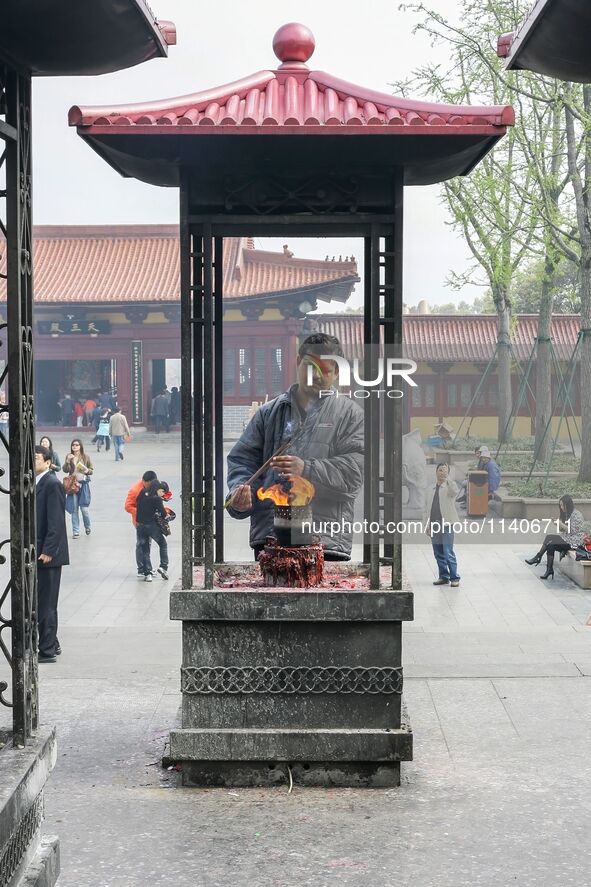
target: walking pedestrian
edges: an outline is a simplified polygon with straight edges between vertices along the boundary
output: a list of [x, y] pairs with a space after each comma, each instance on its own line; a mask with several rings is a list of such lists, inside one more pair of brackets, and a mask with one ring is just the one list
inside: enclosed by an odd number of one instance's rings
[[79, 538], [80, 532], [79, 509], [82, 515], [86, 536], [91, 534], [91, 525], [89, 513], [89, 508], [91, 500], [90, 485], [90, 478], [93, 473], [93, 466], [89, 457], [84, 451], [83, 445], [79, 439], [72, 439], [70, 452], [66, 457], [63, 470], [67, 476], [63, 481], [66, 494], [66, 510], [71, 514], [73, 538]]
[[73, 405], [73, 414], [75, 418], [76, 422], [76, 427], [83, 427], [84, 409], [80, 401], [76, 400]]
[[545, 580], [549, 578], [554, 578], [554, 557], [558, 550], [562, 558], [569, 550], [578, 548], [583, 542], [585, 536], [584, 527], [584, 518], [581, 512], [575, 508], [571, 495], [563, 495], [559, 501], [559, 534], [551, 534], [546, 536], [539, 552], [532, 558], [524, 561], [531, 565], [538, 565], [546, 552], [546, 571], [540, 578]]
[[[137, 533], [137, 498], [140, 492], [144, 489], [148, 489], [157, 478], [156, 472], [151, 470], [147, 470], [139, 481], [130, 488], [127, 495], [124, 506], [125, 510], [131, 515], [134, 528], [136, 528], [136, 561], [138, 574], [138, 578], [144, 578], [144, 573], [145, 553], [142, 553], [139, 536]], [[150, 565], [150, 572], [153, 572], [149, 559], [150, 555], [150, 543], [148, 540], [148, 561]]]
[[150, 556], [150, 543], [152, 538], [158, 544], [160, 552], [160, 564], [158, 571], [162, 578], [168, 579], [168, 551], [166, 539], [156, 519], [157, 514], [163, 520], [167, 520], [167, 514], [162, 497], [163, 488], [158, 481], [153, 481], [138, 493], [136, 503], [137, 537], [139, 552], [138, 575], [140, 570], [144, 573], [144, 581], [152, 582], [152, 568]]
[[439, 578], [432, 583], [437, 586], [449, 584], [453, 587], [459, 587], [460, 581], [454, 549], [454, 537], [453, 524], [459, 520], [455, 504], [455, 500], [458, 493], [458, 484], [449, 477], [449, 466], [445, 463], [439, 463], [436, 468], [436, 485], [427, 490], [425, 506], [426, 532], [431, 538], [434, 555], [438, 566]]
[[39, 637], [38, 642], [38, 662], [43, 663], [56, 662], [56, 656], [61, 654], [61, 649], [57, 635], [58, 623], [58, 604], [62, 567], [69, 564], [69, 555], [67, 539], [65, 515], [65, 491], [51, 467], [51, 452], [45, 447], [38, 445], [35, 450], [36, 496], [36, 541], [38, 556], [38, 605], [37, 609]]
[[44, 447], [50, 451], [51, 459], [51, 464], [50, 469], [55, 473], [61, 471], [61, 461], [58, 454], [55, 451], [51, 440], [48, 436], [44, 436], [40, 439], [39, 444], [40, 446]]
[[92, 427], [92, 422], [93, 412], [97, 406], [97, 402], [94, 398], [90, 397], [85, 400], [84, 406], [85, 422], [87, 427]]
[[168, 399], [164, 393], [160, 392], [152, 401], [151, 410], [151, 414], [154, 419], [155, 433], [159, 434], [163, 426], [167, 432], [170, 430], [169, 414], [169, 403]]
[[126, 417], [122, 413], [120, 407], [117, 406], [111, 416], [109, 426], [109, 431], [114, 443], [115, 455], [115, 461], [124, 460], [124, 449], [126, 436], [130, 438], [130, 432]]
[[102, 410], [98, 422], [96, 438], [97, 448], [97, 452], [100, 452], [103, 443], [107, 452], [110, 450], [110, 444], [111, 440], [110, 435], [110, 409], [107, 408]]

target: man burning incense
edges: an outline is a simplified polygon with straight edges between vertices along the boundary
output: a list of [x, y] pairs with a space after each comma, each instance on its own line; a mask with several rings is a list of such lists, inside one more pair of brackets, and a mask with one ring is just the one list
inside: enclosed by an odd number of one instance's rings
[[[329, 534], [320, 533], [325, 560], [350, 560], [352, 538], [346, 527], [352, 523], [354, 503], [363, 481], [363, 461], [364, 439], [362, 410], [352, 399], [320, 396], [339, 382], [337, 361], [321, 358], [325, 355], [344, 356], [338, 339], [319, 332], [306, 338], [300, 345], [296, 362], [296, 381], [287, 391], [260, 407], [228, 455], [228, 496], [226, 502], [229, 513], [237, 519], [251, 518], [250, 543], [257, 558], [274, 529], [274, 504], [271, 498], [259, 497], [256, 492], [295, 478], [304, 478], [314, 486], [314, 495], [310, 503], [314, 523], [331, 524], [340, 528]], [[268, 462], [265, 471], [259, 470]]]

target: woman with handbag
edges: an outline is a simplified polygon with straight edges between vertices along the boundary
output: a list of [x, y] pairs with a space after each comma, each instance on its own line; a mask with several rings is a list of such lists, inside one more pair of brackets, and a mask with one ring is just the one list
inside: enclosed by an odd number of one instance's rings
[[83, 445], [79, 439], [72, 439], [70, 452], [66, 457], [63, 470], [66, 475], [63, 481], [64, 488], [66, 493], [66, 509], [72, 518], [72, 530], [73, 538], [78, 538], [80, 529], [79, 510], [81, 511], [86, 534], [90, 536], [91, 530], [89, 507], [91, 499], [90, 488], [90, 477], [94, 471], [91, 460], [84, 452]]

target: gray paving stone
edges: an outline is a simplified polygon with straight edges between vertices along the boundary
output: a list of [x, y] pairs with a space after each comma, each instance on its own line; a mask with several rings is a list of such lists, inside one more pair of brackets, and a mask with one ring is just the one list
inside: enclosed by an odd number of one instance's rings
[[[589, 597], [568, 582], [546, 587], [523, 562], [523, 548], [501, 545], [492, 562], [489, 545], [471, 545], [458, 552], [463, 580], [459, 595], [433, 588], [434, 564], [428, 544], [407, 546], [404, 563], [414, 582], [416, 622], [404, 625], [405, 692], [415, 736], [415, 760], [403, 768], [403, 785], [397, 790], [266, 790], [182, 789], [176, 772], [161, 769], [171, 727], [179, 724], [180, 626], [168, 621], [168, 592], [173, 582], [140, 583], [135, 577], [134, 532], [122, 507], [126, 491], [146, 468], [156, 468], [171, 484], [179, 507], [179, 436], [135, 436], [122, 465], [100, 453], [93, 488], [93, 534], [72, 546], [72, 566], [64, 571], [60, 608], [60, 635], [63, 651], [58, 663], [41, 668], [41, 718], [58, 731], [58, 762], [47, 789], [45, 831], [60, 834], [62, 853], [61, 887], [236, 887], [307, 887], [407, 887], [561, 887], [590, 885], [589, 813], [591, 697], [591, 629], [585, 626]], [[233, 558], [248, 557], [246, 521], [229, 523]], [[171, 565], [180, 570], [179, 524], [171, 540]], [[63, 436], [55, 435], [58, 452], [65, 452]], [[0, 726], [8, 714], [0, 707]]]

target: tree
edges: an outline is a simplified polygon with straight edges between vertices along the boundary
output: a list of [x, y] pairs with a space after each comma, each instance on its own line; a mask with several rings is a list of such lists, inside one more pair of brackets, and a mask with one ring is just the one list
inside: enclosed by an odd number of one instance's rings
[[[518, 269], [514, 277], [512, 287], [512, 300], [515, 314], [539, 314], [543, 297], [542, 288], [544, 277], [546, 271], [543, 259], [537, 257]], [[560, 255], [553, 277], [553, 285], [554, 291], [553, 308], [554, 314], [580, 314], [580, 290], [578, 266]], [[492, 298], [488, 290], [483, 300], [484, 304], [492, 304]]]
[[431, 314], [444, 315], [448, 314], [453, 315], [473, 315], [494, 312], [494, 306], [492, 300], [488, 306], [486, 302], [486, 297], [479, 298], [477, 297], [471, 303], [464, 300], [457, 302], [450, 302], [438, 305], [430, 305]]
[[[461, 26], [454, 25], [421, 3], [411, 7], [423, 15], [419, 28], [449, 45], [452, 67], [445, 77], [434, 77], [433, 69], [421, 69], [418, 80], [424, 85], [454, 82], [456, 96], [470, 102], [472, 93], [465, 86], [476, 83], [481, 87], [480, 96], [488, 102], [509, 99], [517, 111], [517, 124], [510, 136], [503, 162], [503, 187], [499, 197], [501, 214], [478, 188], [473, 188], [458, 213], [457, 182], [446, 185], [446, 197], [455, 224], [461, 228], [477, 262], [489, 278], [491, 295], [499, 316], [499, 342], [506, 339], [507, 322], [516, 306], [516, 289], [519, 285], [519, 263], [526, 257], [538, 256], [539, 319], [536, 358], [536, 447], [542, 459], [548, 455], [550, 441], [545, 432], [552, 414], [550, 333], [554, 302], [560, 290], [561, 255], [577, 266], [583, 303], [583, 272], [574, 242], [566, 243], [566, 232], [573, 228], [569, 204], [564, 198], [566, 188], [572, 185], [577, 191], [570, 145], [577, 141], [569, 136], [564, 83], [527, 72], [504, 72], [496, 57], [495, 49], [498, 35], [515, 29], [528, 12], [529, 3], [518, 0], [463, 0]], [[520, 218], [527, 221], [526, 229], [519, 232], [520, 248], [511, 250], [514, 229], [511, 224], [511, 214], [502, 211], [507, 205], [507, 187], [512, 193], [512, 200], [528, 208]], [[476, 223], [483, 216], [491, 220], [491, 208], [496, 237], [484, 242]], [[500, 279], [495, 280], [495, 262], [489, 248], [498, 244], [510, 262], [501, 262]], [[580, 120], [588, 119], [584, 108], [572, 116]], [[591, 468], [591, 433], [588, 437], [588, 459]], [[448, 88], [441, 95], [446, 98], [455, 93]], [[507, 366], [501, 373], [507, 383]]]
[[[482, 282], [483, 275], [488, 284], [498, 318], [497, 333], [497, 367], [499, 387], [498, 431], [500, 441], [506, 436], [512, 411], [511, 371], [512, 367], [511, 328], [513, 309], [511, 290], [514, 275], [530, 249], [539, 223], [532, 204], [520, 198], [513, 184], [518, 178], [524, 191], [532, 191], [536, 180], [515, 129], [506, 134], [466, 178], [455, 178], [443, 184], [443, 196], [451, 217], [451, 225], [462, 233], [474, 260], [472, 266], [464, 273], [451, 272], [450, 283], [458, 288], [469, 282]], [[456, 26], [443, 15], [421, 3], [404, 5], [422, 18], [416, 29], [426, 31], [435, 42], [445, 42], [449, 50], [449, 63], [444, 71], [440, 65], [428, 65], [415, 70], [410, 79], [396, 86], [404, 93], [419, 92], [450, 104], [511, 104], [512, 84], [522, 72], [500, 77], [501, 64], [496, 55], [496, 41], [499, 33], [515, 29], [526, 4], [507, 0], [463, 0], [461, 7], [461, 26]]]

